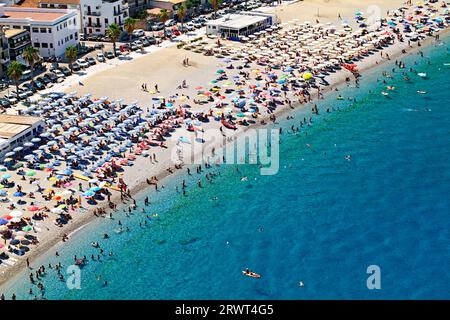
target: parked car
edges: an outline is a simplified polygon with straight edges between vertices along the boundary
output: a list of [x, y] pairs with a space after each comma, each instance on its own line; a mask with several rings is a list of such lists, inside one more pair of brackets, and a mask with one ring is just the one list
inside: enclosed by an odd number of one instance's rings
[[60, 69], [61, 71], [64, 75], [65, 76], [67, 77], [71, 75], [72, 74], [69, 68], [65, 67], [61, 67]]
[[10, 95], [6, 97], [7, 101], [11, 104], [9, 105], [13, 105], [16, 104], [19, 100], [17, 96], [15, 95]]
[[139, 38], [145, 36], [145, 31], [142, 29], [137, 29], [133, 31], [132, 35], [133, 37], [137, 37]]
[[58, 77], [53, 73], [46, 73], [45, 76], [46, 76], [52, 81], [50, 82], [56, 83], [58, 79]]
[[35, 90], [41, 90], [45, 89], [45, 84], [44, 84], [40, 81], [37, 79], [35, 79], [33, 83], [35, 88], [37, 89]]
[[23, 81], [30, 80], [31, 78], [31, 72], [30, 70], [27, 70], [23, 71], [21, 79]]
[[81, 70], [81, 69], [80, 65], [76, 62], [75, 61], [72, 65], [72, 70], [75, 72], [77, 72]]
[[0, 105], [1, 107], [6, 109], [7, 108], [11, 107], [11, 102], [6, 98], [0, 98]]
[[59, 69], [59, 63], [55, 62], [54, 61], [51, 65], [49, 70], [52, 72], [53, 71], [57, 69]]
[[53, 72], [57, 77], [59, 80], [60, 78], [64, 79], [65, 77], [61, 70], [57, 69], [53, 70]]
[[144, 46], [143, 45], [142, 41], [138, 40], [132, 43], [138, 48], [140, 49]]
[[111, 59], [113, 59], [115, 57], [113, 52], [109, 51], [108, 50], [105, 54], [106, 58]]
[[164, 24], [160, 22], [158, 23], [156, 23], [150, 28], [154, 31], [158, 31], [164, 29]]
[[93, 57], [89, 57], [85, 60], [87, 61], [89, 65], [95, 65], [96, 63], [95, 59]]
[[188, 24], [184, 24], [184, 28], [188, 31], [192, 31], [196, 29], [195, 28], [191, 23], [186, 23]]
[[96, 57], [99, 62], [104, 62], [106, 61], [105, 57], [103, 53], [97, 53], [97, 56]]
[[148, 40], [144, 38], [142, 41], [143, 47], [149, 47], [150, 45], [149, 41]]
[[82, 69], [87, 68], [89, 67], [89, 63], [84, 59], [78, 59], [77, 62]]
[[22, 85], [21, 89], [25, 91], [32, 91], [30, 92], [35, 93], [37, 90], [36, 89], [31, 82], [27, 82]]
[[49, 85], [47, 84], [51, 83], [51, 81], [48, 77], [44, 75], [44, 76], [37, 77], [37, 80], [41, 82], [45, 85]]
[[168, 27], [176, 25], [176, 21], [174, 19], [171, 19], [167, 20], [164, 24], [166, 27]]
[[146, 40], [150, 43], [148, 44], [153, 45], [157, 43], [157, 40], [153, 37], [146, 37]]

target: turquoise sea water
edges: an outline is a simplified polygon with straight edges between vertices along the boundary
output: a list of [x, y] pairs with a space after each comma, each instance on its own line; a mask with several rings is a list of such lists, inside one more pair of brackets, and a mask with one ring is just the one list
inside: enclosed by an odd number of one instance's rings
[[[319, 104], [319, 108], [334, 107], [341, 110], [315, 117], [313, 126], [303, 130], [299, 136], [287, 133], [289, 127], [311, 114], [305, 110], [294, 111], [295, 119], [281, 123], [286, 133], [282, 136], [280, 173], [273, 176], [260, 176], [258, 166], [239, 166], [239, 175], [234, 165], [211, 169], [222, 174], [211, 184], [203, 179], [204, 189], [195, 188], [198, 176], [176, 176], [165, 182], [165, 189], [160, 192], [143, 192], [140, 198], [149, 195], [152, 202], [149, 213], [159, 213], [159, 218], [142, 227], [137, 224], [145, 220], [140, 207], [129, 219], [122, 213], [116, 215], [114, 220], [101, 219], [73, 235], [69, 244], [58, 248], [62, 257], [54, 258], [54, 250], [35, 264], [62, 261], [66, 266], [72, 263], [74, 254], [88, 256], [99, 251], [89, 245], [93, 241], [99, 241], [106, 252], [113, 251], [113, 256], [104, 255], [101, 262], [89, 262], [81, 271], [81, 290], [68, 290], [63, 282], [56, 279], [53, 269], [45, 279], [46, 297], [52, 299], [379, 299], [433, 299], [450, 298], [450, 274], [448, 270], [450, 258], [450, 139], [450, 75], [448, 42], [446, 38], [444, 45], [427, 47], [424, 60], [414, 54], [402, 60], [410, 67], [429, 75], [425, 80], [411, 73], [411, 82], [404, 81], [398, 70], [387, 83], [396, 87], [387, 98], [380, 94], [385, 85], [380, 82], [382, 70], [390, 71], [392, 66], [380, 68], [364, 76], [359, 89], [347, 88], [339, 92], [345, 97], [355, 97], [357, 102], [335, 100], [336, 94]], [[13, 291], [21, 298], [31, 299], [27, 273], [14, 281], [6, 290], [9, 296]], [[381, 290], [367, 290], [368, 265], [378, 265], [381, 270]], [[173, 191], [183, 178], [188, 180], [188, 190], [186, 198]], [[262, 279], [251, 279], [240, 274], [247, 267], [261, 274]], [[114, 234], [119, 219], [132, 231]], [[100, 239], [105, 232], [112, 236], [109, 240]], [[416, 90], [426, 90], [429, 94], [419, 95]], [[249, 181], [241, 181], [241, 176], [247, 176]], [[108, 280], [108, 286], [103, 286], [103, 279]]]

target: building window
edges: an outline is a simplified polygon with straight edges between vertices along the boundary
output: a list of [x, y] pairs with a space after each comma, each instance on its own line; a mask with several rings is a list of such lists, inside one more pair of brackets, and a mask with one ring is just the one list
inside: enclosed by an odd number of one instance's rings
[[42, 48], [48, 48], [48, 43], [42, 43]]
[[39, 33], [39, 29], [34, 27], [32, 28], [32, 32], [37, 33]]
[[40, 43], [37, 43], [37, 42], [33, 44], [34, 47], [39, 48], [40, 48]]
[[40, 28], [40, 32], [43, 33], [47, 33], [47, 29], [45, 28]]
[[53, 43], [50, 43], [50, 48], [53, 48]]

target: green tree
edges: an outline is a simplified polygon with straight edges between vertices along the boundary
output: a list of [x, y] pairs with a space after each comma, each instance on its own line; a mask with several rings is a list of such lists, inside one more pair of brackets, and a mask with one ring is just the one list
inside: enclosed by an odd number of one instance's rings
[[31, 76], [31, 81], [33, 84], [34, 80], [34, 75], [33, 77], [34, 71], [34, 67], [36, 63], [40, 60], [39, 51], [39, 50], [31, 46], [28, 46], [24, 49], [23, 54], [23, 58], [28, 64], [30, 68]]
[[184, 20], [186, 16], [187, 12], [187, 8], [185, 4], [183, 3], [182, 5], [178, 7], [177, 12], [177, 14], [178, 18], [181, 23], [181, 28], [183, 31], [183, 26]]
[[68, 46], [65, 51], [65, 56], [69, 61], [69, 66], [71, 71], [73, 72], [73, 64], [76, 59], [78, 55], [78, 49], [74, 46]]
[[129, 37], [129, 42], [131, 46], [132, 35], [133, 31], [137, 28], [136, 27], [137, 20], [129, 17], [124, 21], [124, 28], [127, 32]]
[[164, 24], [164, 36], [165, 34], [165, 22], [170, 19], [169, 15], [169, 11], [166, 9], [161, 9], [161, 10], [158, 16], [160, 22]]
[[114, 55], [117, 56], [116, 53], [116, 43], [119, 38], [121, 33], [121, 29], [120, 28], [117, 24], [114, 23], [110, 25], [106, 31], [106, 35], [110, 38], [113, 43], [113, 45]]
[[209, 2], [213, 8], [215, 14], [216, 14], [218, 10], [220, 5], [222, 2], [222, 0], [209, 0]]
[[21, 64], [17, 61], [12, 61], [7, 70], [7, 74], [8, 78], [14, 81], [16, 86], [16, 91], [18, 94], [19, 88], [19, 83], [22, 77], [23, 73], [23, 69]]

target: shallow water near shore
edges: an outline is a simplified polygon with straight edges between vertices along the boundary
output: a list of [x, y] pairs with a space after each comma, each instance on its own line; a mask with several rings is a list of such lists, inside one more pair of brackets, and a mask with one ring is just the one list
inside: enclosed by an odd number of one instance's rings
[[[423, 79], [411, 73], [411, 82], [404, 81], [398, 70], [387, 83], [397, 88], [386, 97], [380, 94], [386, 86], [379, 82], [382, 70], [390, 71], [391, 67], [376, 68], [364, 75], [359, 89], [347, 88], [338, 92], [345, 98], [356, 98], [356, 102], [349, 100], [336, 100], [337, 92], [317, 104], [322, 113], [314, 119], [314, 125], [297, 135], [287, 133], [291, 125], [298, 126], [301, 118], [311, 116], [305, 108], [294, 111], [295, 119], [280, 123], [284, 130], [280, 153], [280, 172], [273, 176], [260, 176], [258, 166], [237, 166], [223, 166], [209, 170], [222, 172], [212, 185], [203, 178], [203, 188], [196, 188], [197, 176], [176, 175], [164, 181], [165, 188], [159, 192], [144, 192], [140, 195], [139, 208], [128, 219], [121, 210], [113, 219], [100, 219], [76, 232], [68, 244], [56, 248], [62, 256], [55, 258], [53, 249], [33, 265], [61, 262], [66, 266], [73, 263], [73, 256], [97, 255], [98, 251], [89, 244], [98, 240], [105, 252], [100, 262], [91, 260], [81, 271], [81, 290], [68, 290], [65, 283], [58, 280], [54, 270], [49, 270], [44, 282], [48, 299], [401, 299], [435, 299], [450, 298], [448, 264], [450, 260], [450, 220], [448, 216], [450, 209], [450, 159], [449, 136], [450, 110], [448, 103], [450, 96], [449, 66], [443, 65], [450, 62], [447, 37], [442, 45], [425, 48], [425, 60], [414, 54], [402, 59], [419, 72], [426, 72], [429, 78]], [[13, 292], [21, 299], [31, 299], [28, 271], [6, 288], [7, 297]], [[381, 270], [381, 290], [367, 290], [367, 268], [377, 264]], [[143, 197], [148, 194], [152, 202], [147, 213], [159, 215], [142, 228], [137, 225], [147, 219], [141, 211]], [[174, 191], [182, 178], [188, 181], [187, 197], [183, 197]], [[261, 279], [247, 278], [240, 272], [247, 267], [262, 275]], [[119, 219], [131, 231], [116, 234]], [[327, 115], [326, 107], [340, 108]], [[108, 233], [111, 239], [101, 240], [103, 233]], [[426, 90], [427, 94], [418, 94], [417, 90]], [[241, 181], [242, 176], [247, 176], [249, 181]]]

